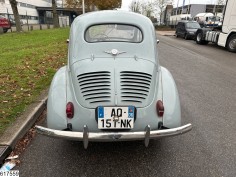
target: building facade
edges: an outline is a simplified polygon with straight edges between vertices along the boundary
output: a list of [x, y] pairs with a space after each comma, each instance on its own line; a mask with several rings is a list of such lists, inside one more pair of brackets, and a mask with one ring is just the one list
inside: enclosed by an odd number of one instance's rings
[[176, 8], [172, 8], [171, 15], [168, 20], [166, 24], [169, 26], [173, 26], [177, 25], [178, 21], [183, 20], [189, 20], [194, 19], [194, 18], [197, 14], [204, 13], [211, 13], [217, 16], [222, 16], [223, 11], [224, 9], [224, 5], [203, 4], [202, 4], [191, 4]]
[[[37, 10], [36, 7], [52, 7], [51, 0], [18, 0], [17, 3], [18, 10], [20, 17], [20, 18], [24, 25], [25, 24], [38, 24], [39, 22], [39, 15]], [[0, 15], [2, 15], [10, 19], [14, 19], [14, 18], [11, 6], [9, 0], [0, 0]], [[52, 18], [52, 13], [50, 12], [46, 14], [48, 18]]]
[[161, 15], [160, 24], [165, 24], [165, 26], [168, 22], [172, 13], [173, 7], [173, 5], [167, 5], [165, 9]]
[[222, 13], [224, 8], [224, 5], [220, 5], [206, 4], [188, 4], [190, 5], [186, 5], [182, 7], [174, 8], [173, 8], [171, 13], [172, 17], [174, 15], [187, 14], [191, 14], [191, 17], [195, 17], [198, 13], [214, 13], [212, 14]]

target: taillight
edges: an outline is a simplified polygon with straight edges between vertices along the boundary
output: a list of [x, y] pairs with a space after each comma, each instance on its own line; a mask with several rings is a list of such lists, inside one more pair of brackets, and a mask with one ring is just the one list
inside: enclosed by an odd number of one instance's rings
[[164, 106], [162, 101], [160, 100], [158, 100], [156, 104], [156, 107], [157, 113], [159, 117], [163, 117], [164, 113]]
[[66, 106], [66, 112], [67, 118], [73, 118], [74, 114], [74, 106], [72, 102], [68, 102]]

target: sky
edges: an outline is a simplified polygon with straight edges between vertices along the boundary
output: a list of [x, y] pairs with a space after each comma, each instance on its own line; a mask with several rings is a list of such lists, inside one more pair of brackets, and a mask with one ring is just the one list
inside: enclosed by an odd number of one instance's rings
[[[188, 3], [193, 4], [213, 4], [218, 0], [185, 0], [185, 5], [190, 4]], [[122, 9], [127, 10], [129, 9], [129, 4], [133, 1], [131, 0], [122, 0]], [[178, 5], [179, 7], [183, 5], [183, 0], [179, 0], [179, 5]], [[178, 2], [178, 0], [174, 0], [174, 7], [176, 7]], [[147, 0], [139, 0], [142, 1], [149, 1]], [[155, 1], [153, 0], [148, 0], [151, 1]]]

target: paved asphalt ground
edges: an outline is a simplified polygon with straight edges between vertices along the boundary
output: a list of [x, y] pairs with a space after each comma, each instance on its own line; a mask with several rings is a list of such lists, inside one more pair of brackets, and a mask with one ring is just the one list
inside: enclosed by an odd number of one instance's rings
[[150, 147], [146, 148], [142, 142], [98, 143], [89, 143], [88, 149], [84, 150], [81, 142], [75, 142], [50, 138], [37, 135], [26, 150], [20, 157], [21, 165], [15, 168], [20, 170], [20, 176], [25, 177], [69, 177], [76, 176], [80, 177], [91, 176], [111, 176], [132, 177], [151, 176], [210, 177], [227, 176], [232, 177], [236, 176], [236, 112], [236, 54], [227, 52], [225, 49], [212, 45], [203, 46], [197, 45], [191, 40], [186, 41], [182, 39], [177, 39], [173, 36], [159, 36], [160, 42], [158, 45], [160, 60], [160, 64], [170, 70], [176, 82], [180, 94], [183, 124], [191, 122], [194, 126], [192, 131], [181, 136], [151, 141]]

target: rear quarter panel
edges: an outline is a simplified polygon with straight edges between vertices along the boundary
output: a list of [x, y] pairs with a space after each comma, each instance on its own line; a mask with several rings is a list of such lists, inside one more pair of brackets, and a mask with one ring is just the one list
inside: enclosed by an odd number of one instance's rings
[[168, 128], [173, 128], [177, 127], [181, 125], [181, 112], [179, 96], [177, 88], [174, 80], [171, 74], [166, 68], [162, 67], [161, 68], [162, 76], [162, 80], [163, 98], [164, 108], [165, 108], [163, 120], [163, 125]]

